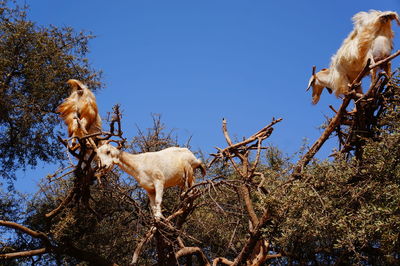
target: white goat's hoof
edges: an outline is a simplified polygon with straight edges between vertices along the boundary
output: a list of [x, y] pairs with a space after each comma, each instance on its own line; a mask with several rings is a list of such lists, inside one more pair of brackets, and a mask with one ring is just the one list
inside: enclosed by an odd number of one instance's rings
[[157, 221], [157, 222], [161, 220], [161, 219], [165, 219], [163, 215], [161, 214], [155, 214], [154, 217], [155, 221]]

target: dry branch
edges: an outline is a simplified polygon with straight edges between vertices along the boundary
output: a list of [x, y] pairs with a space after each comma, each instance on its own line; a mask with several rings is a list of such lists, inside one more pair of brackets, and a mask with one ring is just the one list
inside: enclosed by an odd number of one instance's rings
[[271, 123], [260, 130], [259, 131], [243, 141], [233, 144], [229, 136], [226, 124], [226, 120], [223, 118], [223, 124], [222, 129], [226, 140], [229, 146], [223, 149], [217, 148], [218, 153], [214, 154], [210, 154], [215, 158], [210, 162], [209, 166], [211, 166], [216, 160], [226, 158], [224, 159], [228, 159], [232, 158], [233, 154], [240, 156], [239, 154], [244, 153], [245, 150], [249, 150], [250, 148], [245, 146], [257, 140], [262, 141], [269, 137], [272, 134], [274, 125], [282, 120], [282, 118], [278, 119], [274, 119]]
[[44, 233], [35, 231], [28, 228], [24, 226], [17, 223], [8, 221], [0, 220], [0, 225], [3, 226], [7, 227], [20, 231], [29, 235], [35, 238], [38, 238], [42, 240], [46, 246], [50, 247], [52, 246], [49, 239], [48, 238]]
[[[262, 231], [261, 231], [266, 225], [270, 218], [268, 211], [265, 211], [260, 219], [260, 221], [254, 229], [254, 230], [250, 232], [250, 236], [239, 254], [234, 261], [232, 265], [233, 266], [240, 265], [244, 265], [245, 263], [249, 258], [253, 250], [257, 243], [261, 239], [262, 235]], [[268, 250], [265, 250], [265, 256], [268, 254]]]
[[391, 55], [386, 58], [375, 63], [370, 66], [370, 69], [372, 69], [377, 67], [390, 61], [396, 57], [400, 55], [400, 50], [397, 51]]
[[216, 266], [220, 263], [224, 265], [228, 265], [229, 266], [233, 264], [233, 262], [227, 259], [222, 257], [217, 257], [219, 258], [215, 258], [213, 261], [213, 264], [211, 265]]
[[154, 226], [153, 225], [150, 229], [142, 239], [138, 245], [136, 247], [131, 261], [131, 265], [136, 265], [137, 263], [144, 246], [154, 235], [156, 231], [157, 228]]
[[26, 251], [14, 252], [12, 253], [0, 254], [0, 259], [12, 259], [24, 257], [28, 257], [35, 256], [47, 253], [49, 252], [47, 248], [42, 248], [33, 250]]
[[[228, 147], [223, 149], [217, 148], [218, 153], [211, 154], [214, 158], [211, 163], [218, 159], [222, 159], [226, 161], [230, 161], [232, 166], [242, 179], [240, 184], [237, 189], [240, 198], [244, 203], [248, 215], [251, 223], [250, 236], [241, 251], [233, 262], [221, 257], [213, 260], [213, 265], [217, 265], [217, 263], [222, 263], [226, 265], [242, 265], [254, 262], [264, 263], [268, 259], [273, 257], [268, 257], [268, 251], [269, 247], [262, 238], [262, 230], [266, 225], [270, 218], [267, 208], [259, 219], [254, 209], [250, 194], [250, 189], [247, 183], [251, 182], [254, 176], [261, 176], [265, 179], [262, 174], [255, 172], [260, 159], [260, 155], [262, 147], [262, 141], [271, 135], [273, 130], [272, 126], [281, 121], [282, 119], [275, 119], [269, 124], [248, 138], [238, 143], [233, 144], [229, 136], [225, 119], [223, 119], [222, 130]], [[256, 156], [254, 161], [250, 161], [250, 153], [256, 146]], [[240, 163], [235, 162], [234, 158], [238, 158]], [[256, 245], [259, 248], [255, 249]]]
[[65, 197], [59, 205], [59, 206], [54, 209], [48, 213], [47, 213], [44, 215], [48, 218], [50, 218], [56, 215], [67, 205], [71, 202], [76, 192], [74, 187], [73, 189], [70, 190], [67, 197]]

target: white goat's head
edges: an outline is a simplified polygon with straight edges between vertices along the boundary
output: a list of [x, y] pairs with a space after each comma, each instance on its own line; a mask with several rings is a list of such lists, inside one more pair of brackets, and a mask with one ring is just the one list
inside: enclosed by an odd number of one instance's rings
[[329, 88], [329, 76], [330, 70], [325, 68], [315, 74], [313, 69], [313, 74], [309, 80], [307, 91], [312, 87], [313, 91], [312, 94], [313, 100], [312, 98], [312, 103], [314, 104], [318, 103], [321, 94], [324, 88], [326, 87], [329, 93], [333, 93], [331, 88]]
[[114, 165], [119, 163], [119, 155], [120, 151], [115, 147], [110, 144], [106, 143], [101, 146], [97, 149], [97, 153], [98, 165], [100, 169], [111, 170]]

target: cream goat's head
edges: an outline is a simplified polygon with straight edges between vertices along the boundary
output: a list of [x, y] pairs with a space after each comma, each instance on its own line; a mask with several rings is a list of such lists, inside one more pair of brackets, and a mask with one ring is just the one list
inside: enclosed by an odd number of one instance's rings
[[313, 72], [313, 74], [309, 80], [307, 91], [312, 87], [313, 91], [312, 94], [313, 100], [312, 98], [312, 103], [314, 104], [318, 103], [321, 94], [324, 88], [327, 88], [328, 92], [332, 94], [332, 90], [329, 86], [329, 78], [330, 70], [325, 68], [315, 74]]
[[97, 153], [98, 165], [100, 169], [111, 170], [114, 165], [119, 163], [119, 155], [120, 151], [115, 147], [110, 144], [106, 143], [101, 146], [97, 149]]

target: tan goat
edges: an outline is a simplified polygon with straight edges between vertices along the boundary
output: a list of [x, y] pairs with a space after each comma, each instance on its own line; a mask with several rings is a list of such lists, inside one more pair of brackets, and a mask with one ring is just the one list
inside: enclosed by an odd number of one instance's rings
[[[64, 102], [58, 106], [57, 111], [63, 119], [68, 128], [68, 133], [69, 137], [77, 137], [81, 138], [87, 134], [91, 134], [96, 133], [101, 131], [101, 126], [102, 122], [100, 117], [98, 113], [98, 108], [96, 102], [95, 96], [87, 87], [79, 81], [74, 79], [71, 79], [66, 82], [71, 86], [72, 90], [70, 96], [64, 100]], [[78, 123], [77, 119], [79, 119], [80, 127]]]
[[360, 12], [353, 16], [354, 28], [347, 38], [343, 42], [336, 54], [332, 57], [329, 69], [323, 69], [319, 72], [315, 74], [310, 78], [307, 90], [311, 87], [313, 88], [313, 104], [317, 103], [324, 88], [327, 88], [330, 93], [334, 91], [337, 96], [347, 94], [349, 86], [362, 70], [369, 58], [375, 62], [389, 55], [393, 46], [393, 32], [391, 28], [391, 20], [395, 20], [399, 23], [399, 18], [396, 12], [388, 11], [384, 12], [372, 10], [369, 13], [365, 12]]
[[138, 154], [131, 154], [120, 150], [109, 144], [104, 144], [97, 149], [97, 153], [99, 164], [99, 168], [109, 170], [116, 164], [124, 171], [135, 178], [139, 185], [147, 191], [150, 201], [151, 208], [156, 219], [162, 218], [161, 205], [164, 188], [175, 186], [185, 187], [191, 187], [194, 182], [194, 171], [197, 167], [201, 169], [203, 176], [205, 175], [205, 169], [201, 161], [194, 156], [193, 153], [186, 148], [171, 147], [157, 152], [149, 152]]

